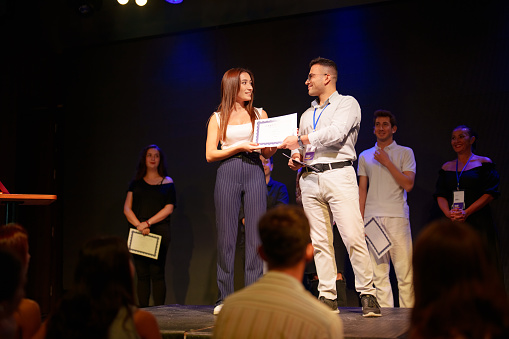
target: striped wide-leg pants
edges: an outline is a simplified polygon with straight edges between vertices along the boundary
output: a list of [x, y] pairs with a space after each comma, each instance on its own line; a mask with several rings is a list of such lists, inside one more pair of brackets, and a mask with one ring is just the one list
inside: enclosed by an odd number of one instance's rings
[[260, 244], [257, 223], [266, 210], [266, 204], [267, 190], [264, 173], [258, 153], [252, 153], [246, 155], [229, 158], [221, 162], [217, 172], [214, 197], [215, 201], [217, 236], [217, 281], [219, 293], [217, 303], [221, 303], [226, 297], [234, 292], [234, 264], [238, 225], [239, 212], [242, 193], [244, 193], [245, 231], [245, 286], [254, 282], [262, 275], [263, 265], [261, 258], [257, 255], [257, 249]]

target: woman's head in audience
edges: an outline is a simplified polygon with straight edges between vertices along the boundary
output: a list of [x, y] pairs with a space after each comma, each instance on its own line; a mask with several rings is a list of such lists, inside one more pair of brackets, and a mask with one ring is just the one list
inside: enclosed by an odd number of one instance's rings
[[88, 294], [93, 298], [103, 297], [108, 298], [114, 297], [122, 299], [126, 303], [133, 304], [133, 284], [132, 280], [133, 274], [133, 270], [131, 260], [131, 256], [127, 248], [126, 240], [115, 237], [102, 237], [88, 241], [82, 249], [80, 253], [74, 279], [76, 289], [83, 293]]
[[507, 307], [507, 297], [499, 276], [493, 263], [489, 261], [478, 234], [468, 225], [446, 219], [441, 219], [430, 224], [424, 229], [415, 242], [413, 258], [415, 301], [411, 322], [411, 338], [453, 338], [465, 336], [471, 338], [502, 338], [508, 334], [509, 324], [509, 313]]
[[29, 253], [28, 234], [26, 230], [20, 225], [13, 223], [11, 223], [0, 227], [0, 248], [5, 248], [9, 250], [14, 252], [22, 261], [26, 270], [28, 266], [30, 257]]
[[62, 299], [57, 309], [48, 322], [47, 338], [71, 337], [76, 338], [91, 338], [98, 339], [107, 337], [109, 327], [121, 309], [126, 309], [128, 316], [132, 316], [131, 307], [134, 303], [133, 275], [134, 270], [125, 240], [117, 237], [102, 237], [88, 241], [81, 250], [75, 272], [73, 289]]

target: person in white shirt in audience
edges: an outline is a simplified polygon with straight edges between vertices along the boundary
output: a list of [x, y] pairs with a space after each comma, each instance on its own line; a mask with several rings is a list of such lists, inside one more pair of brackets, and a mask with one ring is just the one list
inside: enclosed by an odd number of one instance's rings
[[266, 213], [259, 222], [259, 232], [262, 243], [258, 250], [259, 254], [268, 264], [269, 272], [253, 284], [237, 292], [226, 298], [221, 312], [218, 316], [214, 328], [213, 337], [220, 338], [343, 338], [343, 325], [339, 316], [305, 290], [302, 281], [305, 265], [313, 256], [313, 247], [311, 243], [309, 222], [301, 207], [286, 205], [279, 205]]

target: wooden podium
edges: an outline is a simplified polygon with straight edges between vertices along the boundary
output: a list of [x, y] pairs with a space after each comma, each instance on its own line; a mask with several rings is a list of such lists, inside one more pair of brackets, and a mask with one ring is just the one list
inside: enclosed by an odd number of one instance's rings
[[6, 211], [6, 224], [9, 223], [16, 222], [16, 214], [17, 206], [22, 205], [48, 205], [52, 203], [57, 199], [56, 195], [27, 194], [0, 194], [0, 203], [5, 204], [7, 208]]

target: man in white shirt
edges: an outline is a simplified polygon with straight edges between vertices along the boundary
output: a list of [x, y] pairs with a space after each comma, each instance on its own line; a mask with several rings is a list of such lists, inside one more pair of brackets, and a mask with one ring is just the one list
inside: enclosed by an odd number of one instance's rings
[[262, 245], [259, 249], [259, 255], [267, 262], [269, 271], [255, 283], [227, 297], [215, 323], [213, 338], [261, 338], [265, 339], [276, 338], [343, 338], [343, 327], [341, 319], [338, 315], [333, 313], [303, 288], [302, 281], [305, 265], [313, 257], [313, 248], [310, 237], [309, 223], [301, 207], [286, 205], [279, 205], [267, 212], [259, 221], [259, 232]]
[[374, 113], [374, 133], [377, 139], [375, 146], [362, 152], [359, 157], [358, 169], [359, 181], [360, 210], [366, 224], [373, 218], [387, 234], [392, 243], [391, 249], [380, 258], [375, 255], [373, 249], [369, 248], [374, 269], [374, 282], [378, 299], [382, 307], [394, 307], [392, 290], [389, 278], [390, 262], [392, 260], [398, 283], [400, 307], [412, 308], [414, 302], [412, 266], [412, 242], [409, 218], [409, 208], [407, 202], [407, 193], [413, 188], [416, 169], [416, 163], [412, 149], [398, 145], [392, 138], [397, 129], [396, 119], [390, 111], [379, 110]]
[[[303, 114], [300, 121], [299, 136], [288, 136], [278, 148], [292, 149], [292, 157], [316, 168], [318, 171], [305, 167], [299, 182], [301, 190], [303, 207], [310, 222], [312, 243], [314, 247], [314, 256], [319, 282], [318, 288], [320, 300], [330, 307], [332, 311], [337, 312], [336, 267], [334, 256], [332, 223], [334, 219], [347, 250], [355, 276], [355, 286], [361, 297], [364, 317], [381, 316], [380, 307], [376, 299], [376, 291], [373, 285], [373, 271], [365, 238], [363, 221], [360, 213], [358, 187], [353, 163], [356, 159], [355, 145], [360, 127], [361, 118], [360, 107], [355, 98], [338, 94], [336, 87], [338, 74], [336, 65], [332, 60], [317, 58], [310, 62], [310, 72], [306, 81], [309, 95], [318, 97]], [[302, 166], [289, 159], [289, 167], [295, 171]]]

